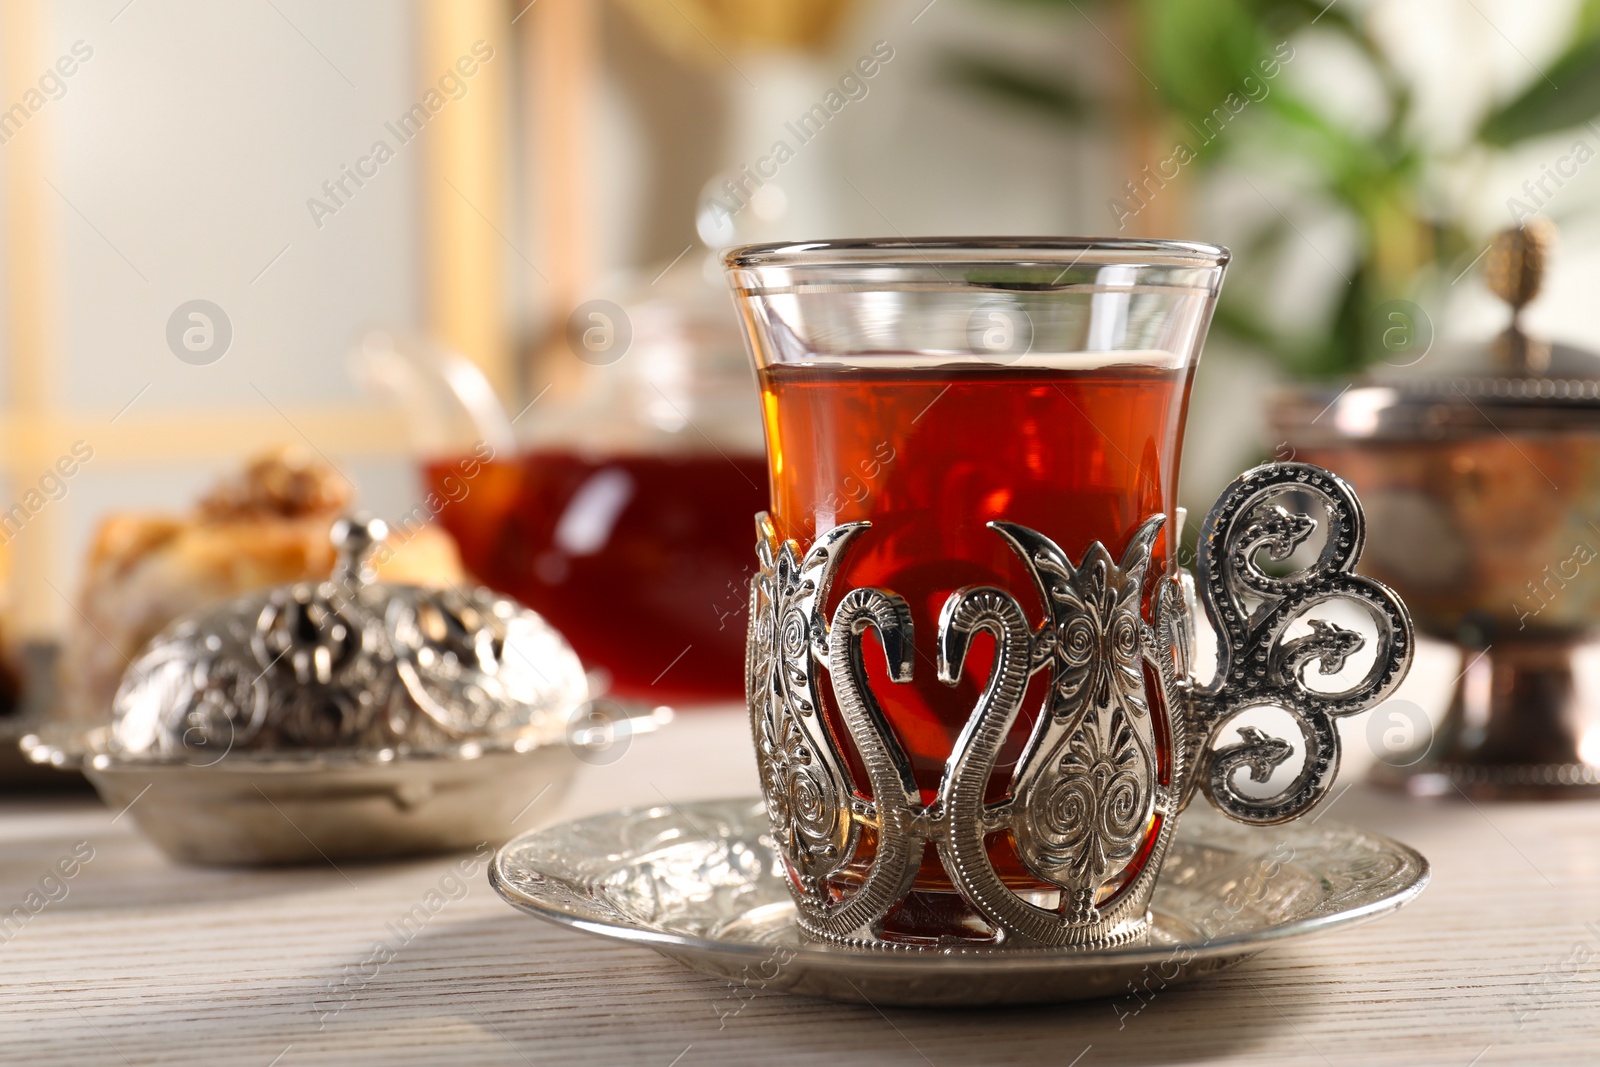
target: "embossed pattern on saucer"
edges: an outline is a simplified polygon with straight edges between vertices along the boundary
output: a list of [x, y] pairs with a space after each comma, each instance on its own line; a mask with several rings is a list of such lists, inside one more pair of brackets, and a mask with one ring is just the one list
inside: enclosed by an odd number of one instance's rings
[[1155, 973], [1165, 985], [1230, 967], [1279, 942], [1381, 917], [1413, 899], [1429, 881], [1428, 863], [1415, 849], [1328, 819], [1268, 828], [1244, 827], [1197, 808], [1189, 812], [1154, 892], [1152, 934], [1146, 944], [1104, 950], [953, 948], [858, 949], [803, 941], [760, 800], [722, 800], [614, 812], [522, 835], [502, 848], [490, 870], [491, 883], [509, 903], [535, 916], [596, 935], [648, 947], [695, 970], [764, 990], [878, 1004], [974, 1006], [1062, 1001], [1115, 994]]

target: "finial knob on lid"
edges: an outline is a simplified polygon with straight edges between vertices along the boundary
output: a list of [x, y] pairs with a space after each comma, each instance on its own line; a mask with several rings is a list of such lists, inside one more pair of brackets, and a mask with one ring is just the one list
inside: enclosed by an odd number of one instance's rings
[[1547, 343], [1531, 338], [1521, 329], [1520, 320], [1521, 309], [1539, 295], [1548, 260], [1558, 234], [1554, 225], [1545, 218], [1532, 218], [1518, 226], [1501, 231], [1493, 240], [1485, 260], [1485, 279], [1490, 289], [1513, 309], [1511, 322], [1496, 343], [1497, 358], [1510, 373], [1518, 375], [1543, 374], [1549, 367], [1550, 348]]
[[332, 526], [330, 539], [337, 553], [334, 574], [335, 580], [349, 588], [375, 580], [375, 572], [370, 562], [373, 552], [389, 535], [388, 525], [384, 520], [364, 515], [339, 518]]

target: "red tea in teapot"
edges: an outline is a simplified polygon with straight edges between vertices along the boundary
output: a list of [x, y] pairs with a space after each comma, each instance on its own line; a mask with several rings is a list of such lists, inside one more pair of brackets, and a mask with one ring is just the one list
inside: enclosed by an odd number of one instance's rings
[[757, 456], [586, 456], [563, 450], [535, 450], [486, 462], [465, 492], [447, 492], [446, 479], [457, 477], [457, 465], [448, 459], [426, 465], [428, 486], [449, 501], [437, 518], [458, 542], [466, 567], [484, 583], [535, 608], [564, 634], [588, 667], [607, 671], [614, 695], [661, 702], [741, 699], [749, 578], [752, 571], [752, 516], [767, 505], [765, 459]]

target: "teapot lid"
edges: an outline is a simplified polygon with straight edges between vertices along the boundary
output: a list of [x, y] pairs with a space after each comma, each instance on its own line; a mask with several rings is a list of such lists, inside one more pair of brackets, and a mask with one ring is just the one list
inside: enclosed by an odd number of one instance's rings
[[389, 532], [382, 519], [344, 518], [334, 524], [331, 536], [339, 557], [330, 578], [321, 582], [299, 582], [248, 595], [181, 618], [152, 640], [126, 671], [114, 701], [110, 748], [116, 755], [214, 761], [234, 757], [344, 754], [382, 759], [454, 750], [465, 744], [518, 748], [562, 735], [568, 714], [588, 695], [585, 673], [572, 647], [544, 618], [513, 600], [480, 587], [435, 589], [376, 581], [369, 557]]

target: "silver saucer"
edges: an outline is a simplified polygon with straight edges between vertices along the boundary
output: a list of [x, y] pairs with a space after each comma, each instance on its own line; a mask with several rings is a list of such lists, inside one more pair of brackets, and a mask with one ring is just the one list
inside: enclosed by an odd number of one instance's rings
[[1154, 892], [1152, 939], [1143, 945], [1104, 950], [960, 947], [868, 949], [823, 945], [803, 940], [760, 800], [698, 802], [610, 813], [525, 834], [501, 848], [490, 871], [491, 883], [509, 903], [536, 916], [592, 934], [645, 946], [694, 970], [728, 979], [748, 988], [878, 1004], [974, 1006], [1062, 1001], [1118, 994], [1149, 979], [1165, 985], [1228, 968], [1277, 943], [1377, 918], [1412, 900], [1429, 881], [1428, 862], [1409, 846], [1326, 819], [1263, 829], [1234, 824], [1196, 806], [1187, 813]]

